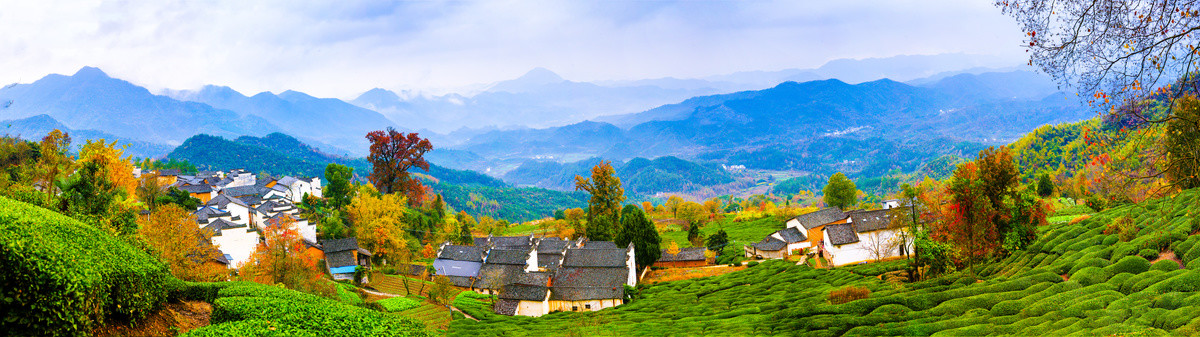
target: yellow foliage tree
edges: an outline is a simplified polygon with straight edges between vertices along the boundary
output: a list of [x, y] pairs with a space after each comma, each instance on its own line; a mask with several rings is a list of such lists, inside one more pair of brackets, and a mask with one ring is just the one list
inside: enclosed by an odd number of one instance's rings
[[405, 223], [406, 201], [404, 196], [399, 194], [380, 195], [376, 193], [365, 193], [360, 192], [345, 209], [346, 213], [349, 217], [352, 225], [352, 230], [359, 243], [378, 257], [400, 261], [411, 258], [411, 253], [407, 247], [410, 225]]
[[41, 140], [40, 147], [40, 158], [37, 167], [38, 167], [36, 179], [41, 186], [42, 191], [47, 193], [47, 204], [51, 204], [53, 197], [57, 194], [55, 182], [60, 178], [70, 174], [73, 170], [72, 168], [74, 164], [72, 159], [68, 154], [69, 146], [72, 140], [68, 134], [56, 129], [50, 132]]
[[671, 241], [668, 245], [668, 246], [666, 250], [667, 253], [672, 255], [676, 255], [680, 253], [681, 249], [677, 243], [673, 241]]
[[158, 258], [169, 266], [173, 275], [180, 279], [191, 281], [220, 281], [229, 275], [227, 267], [215, 262], [220, 255], [219, 249], [211, 244], [211, 234], [198, 227], [192, 214], [176, 205], [169, 203], [146, 217], [139, 217], [138, 221], [140, 225], [137, 233], [143, 241], [153, 248]]
[[117, 148], [117, 142], [108, 143], [103, 138], [96, 141], [88, 140], [80, 151], [79, 164], [93, 162], [106, 169], [110, 180], [115, 186], [126, 193], [126, 196], [135, 196], [139, 182], [133, 175], [133, 165], [131, 156], [123, 157], [124, 147]]

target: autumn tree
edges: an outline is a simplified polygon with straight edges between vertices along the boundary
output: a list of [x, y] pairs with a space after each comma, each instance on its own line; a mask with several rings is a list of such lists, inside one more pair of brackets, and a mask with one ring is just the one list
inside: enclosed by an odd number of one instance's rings
[[324, 278], [324, 272], [317, 267], [320, 257], [308, 252], [301, 236], [295, 227], [294, 221], [289, 217], [284, 217], [279, 223], [262, 228], [263, 241], [257, 246], [255, 252], [239, 268], [239, 279], [265, 284], [281, 284], [290, 289], [328, 296], [334, 293], [334, 289]]
[[565, 219], [571, 230], [572, 235], [570, 237], [571, 239], [575, 239], [583, 235], [586, 230], [587, 214], [582, 208], [574, 208], [565, 210]]
[[591, 179], [576, 175], [576, 190], [586, 191], [591, 194], [588, 206], [586, 235], [589, 239], [599, 241], [607, 241], [612, 240], [613, 236], [620, 231], [620, 218], [621, 204], [625, 199], [620, 179], [615, 176], [615, 170], [607, 160], [602, 162], [591, 169]]
[[406, 218], [405, 196], [394, 194], [377, 195], [369, 185], [364, 185], [345, 210], [352, 224], [352, 232], [362, 246], [372, 252], [375, 258], [385, 260], [390, 259], [399, 261], [407, 258], [412, 255], [408, 248], [410, 224], [404, 222]]
[[688, 201], [679, 205], [676, 210], [676, 218], [687, 221], [689, 226], [701, 226], [708, 218], [708, 213], [704, 206], [695, 202]]
[[427, 259], [431, 259], [435, 257], [436, 257], [437, 251], [430, 243], [426, 243], [428, 244], [425, 244], [421, 251], [422, 257]]
[[669, 242], [666, 249], [666, 253], [673, 255], [676, 255], [680, 253], [681, 249], [677, 243], [673, 241]]
[[38, 165], [37, 183], [41, 186], [41, 190], [47, 194], [47, 204], [53, 203], [54, 196], [61, 192], [58, 188], [58, 181], [73, 171], [74, 161], [68, 154], [71, 139], [68, 133], [55, 129], [42, 138], [40, 145], [40, 155]]
[[1167, 122], [1164, 140], [1162, 145], [1166, 155], [1166, 173], [1168, 178], [1181, 189], [1188, 189], [1200, 187], [1200, 100], [1191, 94], [1178, 100], [1174, 109], [1176, 117]]
[[643, 207], [644, 212], [648, 214], [653, 212], [654, 208], [653, 204], [649, 201], [644, 201], [641, 203], [642, 209]]
[[678, 218], [678, 207], [686, 201], [681, 197], [677, 195], [671, 195], [663, 205], [667, 211], [672, 213], [672, 217]]
[[126, 196], [134, 196], [139, 183], [133, 175], [132, 157], [124, 155], [124, 147], [118, 148], [116, 140], [108, 144], [103, 138], [97, 141], [87, 140], [79, 155], [78, 164], [95, 163], [103, 167], [109, 181]]
[[404, 192], [410, 205], [414, 206], [421, 205], [424, 200], [425, 188], [417, 178], [410, 176], [409, 169], [415, 167], [428, 170], [430, 164], [424, 159], [423, 155], [434, 148], [427, 139], [420, 138], [417, 133], [410, 133], [406, 135], [389, 127], [386, 131], [372, 131], [366, 137], [370, 142], [370, 154], [367, 159], [372, 164], [373, 170], [370, 176], [370, 180], [381, 193], [386, 194]]
[[331, 163], [326, 166], [325, 173], [325, 177], [327, 184], [322, 191], [323, 196], [327, 201], [328, 208], [339, 209], [349, 204], [354, 192], [351, 180], [353, 177], [353, 168], [335, 163]]
[[151, 247], [157, 258], [169, 266], [173, 275], [181, 280], [210, 282], [222, 280], [228, 273], [227, 267], [213, 262], [222, 254], [210, 241], [212, 234], [197, 226], [194, 217], [190, 212], [175, 205], [165, 205], [145, 218], [139, 218], [140, 227], [137, 231], [138, 236]]
[[632, 242], [634, 246], [636, 262], [639, 267], [646, 267], [658, 260], [661, 254], [660, 244], [661, 239], [654, 225], [646, 216], [644, 212], [638, 206], [628, 205], [622, 209], [621, 216], [622, 229], [617, 235], [614, 241], [618, 247], [626, 247]]
[[160, 202], [160, 199], [166, 196], [166, 191], [160, 184], [157, 174], [147, 173], [141, 175], [140, 183], [136, 190], [136, 194], [139, 201], [146, 205], [152, 212], [156, 210], [157, 206]]
[[858, 199], [858, 190], [854, 183], [842, 173], [838, 172], [831, 176], [827, 184], [823, 190], [823, 200], [826, 205], [844, 209], [857, 203]]

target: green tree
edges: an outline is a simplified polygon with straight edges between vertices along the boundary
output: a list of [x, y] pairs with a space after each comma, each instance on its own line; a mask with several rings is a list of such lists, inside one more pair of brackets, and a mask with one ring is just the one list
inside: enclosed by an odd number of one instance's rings
[[1175, 109], [1175, 118], [1168, 121], [1163, 142], [1163, 149], [1166, 153], [1166, 174], [1175, 185], [1182, 189], [1188, 189], [1200, 187], [1200, 100], [1193, 96], [1185, 96], [1177, 101]]
[[465, 223], [461, 223], [459, 232], [455, 239], [455, 243], [459, 245], [469, 245], [473, 243], [473, 238], [468, 224], [464, 222]]
[[184, 209], [191, 210], [197, 210], [201, 204], [200, 199], [193, 197], [187, 192], [171, 186], [164, 195], [157, 198], [157, 203], [160, 205], [171, 204], [175, 204]]
[[688, 235], [687, 237], [689, 242], [694, 246], [700, 246], [703, 242], [703, 237], [700, 231], [701, 226], [699, 222], [693, 222], [689, 224]]
[[723, 229], [719, 229], [717, 233], [709, 236], [706, 241], [706, 247], [711, 251], [716, 252], [720, 255], [724, 255], [723, 252], [728, 243], [728, 235]]
[[591, 169], [591, 179], [576, 175], [576, 190], [586, 191], [591, 194], [588, 207], [586, 231], [585, 235], [591, 240], [602, 241], [608, 241], [612, 239], [615, 233], [619, 233], [621, 204], [625, 199], [624, 192], [619, 178], [615, 176], [615, 170], [608, 161], [603, 161]]
[[639, 267], [649, 266], [659, 259], [661, 255], [661, 239], [655, 227], [638, 206], [628, 205], [622, 209], [621, 218], [622, 229], [616, 237], [615, 242], [619, 247], [624, 247], [633, 242], [636, 262]]
[[858, 190], [855, 184], [840, 171], [831, 176], [827, 184], [823, 190], [823, 199], [826, 205], [837, 207], [844, 209], [857, 203], [858, 195]]
[[322, 191], [330, 208], [335, 209], [339, 209], [350, 203], [354, 189], [351, 180], [353, 176], [353, 168], [335, 163], [331, 163], [326, 166], [325, 177], [327, 184]]
[[1037, 192], [1039, 196], [1043, 197], [1048, 197], [1053, 194], [1054, 190], [1054, 185], [1050, 178], [1048, 174], [1043, 174], [1039, 176], [1037, 188]]

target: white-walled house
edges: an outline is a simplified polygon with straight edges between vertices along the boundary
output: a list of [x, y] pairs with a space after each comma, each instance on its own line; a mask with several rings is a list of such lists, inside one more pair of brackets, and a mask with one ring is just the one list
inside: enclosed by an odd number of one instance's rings
[[289, 199], [295, 203], [303, 203], [303, 195], [311, 195], [315, 197], [322, 197], [320, 179], [316, 177], [308, 178], [299, 178], [290, 176], [286, 176], [281, 178], [276, 182], [276, 186], [280, 186], [286, 189]]
[[218, 218], [211, 221], [201, 229], [209, 232], [211, 235], [211, 242], [226, 255], [230, 267], [236, 268], [249, 259], [256, 249], [260, 241], [261, 237], [258, 232], [253, 230], [247, 225], [234, 223], [222, 218]]
[[825, 255], [833, 265], [844, 265], [907, 256], [912, 250], [912, 244], [910, 240], [904, 240], [901, 236], [903, 228], [892, 228], [888, 209], [851, 212], [847, 223], [828, 225], [823, 230]]
[[744, 246], [744, 250], [747, 257], [754, 258], [765, 258], [770, 259], [783, 258], [791, 255], [793, 251], [811, 247], [812, 243], [804, 234], [797, 225], [796, 227], [788, 227], [770, 234], [759, 242]]

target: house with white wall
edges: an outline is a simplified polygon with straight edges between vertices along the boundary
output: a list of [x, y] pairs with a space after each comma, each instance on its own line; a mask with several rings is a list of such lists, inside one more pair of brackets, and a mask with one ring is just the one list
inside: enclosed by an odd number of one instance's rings
[[849, 220], [845, 223], [825, 226], [823, 233], [826, 256], [832, 265], [844, 265], [875, 261], [907, 256], [912, 250], [912, 242], [903, 238], [903, 228], [892, 227], [888, 208], [871, 211], [857, 211], [849, 213]]

